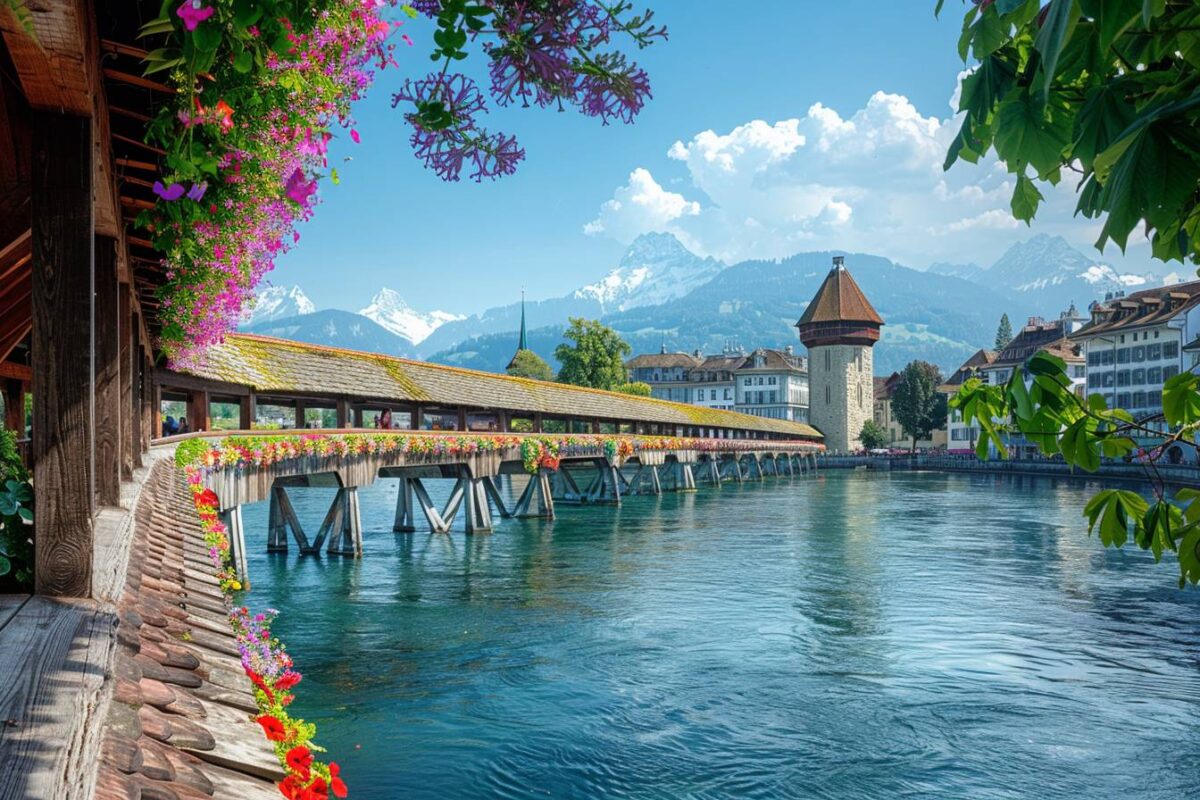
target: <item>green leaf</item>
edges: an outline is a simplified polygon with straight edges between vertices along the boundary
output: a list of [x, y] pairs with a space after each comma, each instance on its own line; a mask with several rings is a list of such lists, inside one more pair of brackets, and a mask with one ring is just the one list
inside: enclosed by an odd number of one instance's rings
[[142, 38], [159, 34], [170, 33], [174, 31], [174, 21], [169, 17], [160, 17], [144, 24], [139, 30], [138, 37]]
[[21, 518], [27, 522], [32, 522], [34, 517], [32, 510], [23, 506], [18, 509], [18, 514]]
[[1080, 160], [1085, 168], [1091, 168], [1097, 156], [1111, 146], [1133, 121], [1136, 112], [1133, 106], [1127, 99], [1129, 89], [1123, 81], [1116, 80], [1091, 91], [1079, 113], [1072, 156]]
[[253, 67], [253, 55], [249, 50], [244, 50], [236, 55], [233, 61], [233, 66], [236, 71], [243, 74], [249, 73]]
[[11, 570], [11, 561], [6, 557], [0, 554], [0, 576], [7, 575]]
[[236, 0], [234, 4], [234, 21], [236, 25], [242, 28], [246, 28], [257, 23], [263, 14], [263, 9], [260, 3], [255, 0]]
[[1166, 9], [1166, 0], [1144, 0], [1142, 10], [1142, 16], [1144, 27], [1148, 29], [1150, 28], [1152, 20], [1157, 17], [1162, 15]]
[[976, 120], [983, 121], [991, 112], [994, 107], [1015, 83], [1015, 72], [1009, 62], [994, 54], [984, 59], [974, 71], [963, 79], [958, 110], [967, 112]]
[[985, 9], [972, 29], [971, 40], [971, 51], [976, 59], [982, 60], [1002, 46], [1009, 37], [1010, 27], [1006, 22], [1002, 21], [998, 12], [993, 5]]
[[1197, 389], [1200, 379], [1195, 373], [1185, 372], [1176, 375], [1166, 381], [1163, 387], [1163, 410], [1166, 421], [1173, 426], [1185, 425], [1200, 420], [1200, 393]]
[[1029, 224], [1035, 215], [1040, 203], [1044, 198], [1032, 181], [1024, 175], [1018, 175], [1011, 202], [1011, 207], [1014, 217]]
[[1048, 97], [1055, 78], [1059, 57], [1071, 36], [1079, 17], [1075, 0], [1051, 0], [1047, 10], [1045, 20], [1036, 37], [1034, 46], [1042, 56], [1043, 83], [1042, 90], [1043, 97]]
[[1178, 548], [1178, 557], [1181, 573], [1179, 585], [1182, 589], [1188, 582], [1195, 584], [1200, 583], [1200, 523], [1191, 522], [1176, 532], [1182, 535]]
[[998, 108], [994, 124], [995, 134], [995, 147], [998, 154], [1009, 166], [1010, 171], [1018, 172], [1027, 164], [1031, 164], [1040, 175], [1045, 175], [1060, 166], [1069, 140], [1069, 127], [1057, 118], [1048, 119], [1043, 106], [1034, 102], [1027, 91], [1004, 99]]

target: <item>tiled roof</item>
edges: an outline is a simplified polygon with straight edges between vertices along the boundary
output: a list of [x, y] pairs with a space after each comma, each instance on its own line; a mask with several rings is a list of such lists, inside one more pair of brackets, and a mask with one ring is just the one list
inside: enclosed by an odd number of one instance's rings
[[688, 353], [656, 353], [638, 355], [626, 362], [626, 367], [630, 369], [641, 368], [667, 368], [678, 367], [693, 368], [704, 360]]
[[1072, 338], [1079, 339], [1116, 331], [1120, 332], [1162, 324], [1200, 304], [1200, 280], [1143, 290], [1093, 306], [1093, 319], [1073, 334]]
[[994, 359], [991, 366], [1013, 366], [1022, 364], [1039, 351], [1046, 351], [1067, 361], [1082, 361], [1079, 345], [1072, 343], [1063, 333], [1062, 319], [1049, 322], [1032, 322], [1023, 327], [1002, 351]]
[[316, 397], [332, 395], [397, 402], [416, 402], [427, 406], [470, 407], [557, 416], [718, 427], [768, 432], [803, 438], [817, 438], [822, 435], [813, 427], [803, 424], [612, 392], [470, 370], [376, 354], [314, 345], [248, 334], [232, 334], [208, 351], [205, 364], [187, 371], [199, 377], [253, 387], [259, 394], [281, 394]]
[[946, 381], [940, 388], [944, 390], [955, 390], [980, 369], [990, 365], [996, 361], [998, 355], [996, 351], [985, 349], [980, 349], [962, 364]]
[[[741, 371], [758, 369], [781, 370], [792, 370], [799, 371], [803, 370], [802, 364], [802, 356], [790, 355], [783, 351], [773, 349], [761, 348], [742, 358], [740, 364], [732, 368]], [[755, 367], [755, 356], [761, 356], [765, 361], [762, 367]]]
[[843, 267], [835, 266], [829, 273], [811, 302], [806, 308], [796, 326], [825, 322], [863, 322], [883, 325], [883, 320], [875, 310], [848, 271]]
[[156, 464], [138, 503], [125, 590], [118, 606], [119, 619], [112, 700], [104, 726], [94, 799], [98, 800], [238, 798], [244, 800], [279, 798], [274, 782], [284, 777], [277, 758], [253, 718], [257, 710], [228, 619], [225, 600], [214, 577], [198, 521], [182, 479], [170, 462]]

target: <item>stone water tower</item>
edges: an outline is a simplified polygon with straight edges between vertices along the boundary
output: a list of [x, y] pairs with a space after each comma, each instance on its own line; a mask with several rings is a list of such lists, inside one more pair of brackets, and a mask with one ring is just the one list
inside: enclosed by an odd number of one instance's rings
[[845, 267], [843, 256], [833, 256], [833, 267], [796, 325], [800, 339], [809, 351], [810, 422], [824, 434], [826, 447], [831, 452], [846, 452], [861, 447], [857, 440], [864, 423], [873, 416], [873, 370], [872, 347], [879, 339], [883, 321]]

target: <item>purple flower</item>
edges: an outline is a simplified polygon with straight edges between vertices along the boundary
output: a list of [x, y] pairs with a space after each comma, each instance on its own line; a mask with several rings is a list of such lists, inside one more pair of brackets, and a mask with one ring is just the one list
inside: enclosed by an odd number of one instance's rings
[[203, 197], [207, 189], [207, 182], [203, 182], [199, 183], [194, 183], [191, 188], [187, 193], [187, 197], [192, 200], [199, 202]]
[[285, 192], [288, 197], [303, 207], [308, 207], [311, 195], [316, 191], [317, 182], [314, 180], [308, 181], [300, 168], [296, 168], [289, 177], [285, 186]]
[[182, 184], [177, 182], [173, 183], [167, 188], [159, 181], [155, 181], [153, 188], [155, 194], [164, 200], [169, 201], [173, 201], [179, 199], [184, 193], [184, 188]]
[[631, 124], [644, 105], [646, 99], [652, 97], [647, 72], [633, 64], [615, 71], [602, 74], [584, 74], [579, 79], [580, 107], [585, 115], [597, 117], [606, 125], [611, 117]]

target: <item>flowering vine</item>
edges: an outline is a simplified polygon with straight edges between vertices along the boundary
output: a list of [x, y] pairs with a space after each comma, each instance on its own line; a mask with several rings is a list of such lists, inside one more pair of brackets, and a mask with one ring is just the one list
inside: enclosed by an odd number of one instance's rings
[[271, 633], [270, 625], [277, 613], [274, 609], [252, 614], [247, 607], [232, 607], [232, 594], [242, 588], [230, 564], [230, 547], [224, 524], [219, 520], [219, 499], [213, 491], [203, 486], [203, 471], [193, 465], [185, 468], [186, 478], [201, 525], [210, 560], [227, 602], [229, 621], [236, 638], [243, 668], [254, 687], [253, 694], [260, 713], [254, 718], [272, 745], [286, 776], [278, 785], [281, 794], [290, 800], [327, 800], [331, 793], [335, 798], [345, 798], [348, 793], [337, 762], [318, 762], [313, 754], [323, 750], [313, 742], [316, 726], [290, 715], [288, 708], [295, 698], [291, 691], [302, 679], [282, 643]]
[[409, 79], [393, 97], [393, 105], [409, 108], [405, 116], [414, 129], [410, 139], [417, 157], [444, 179], [457, 181], [465, 167], [474, 181], [511, 174], [526, 154], [514, 137], [480, 128], [478, 118], [488, 110], [482, 89], [468, 76], [450, 70], [451, 65], [467, 56], [467, 44], [479, 40], [489, 60], [490, 95], [498, 106], [514, 105], [565, 108], [569, 106], [608, 125], [612, 119], [632, 123], [652, 93], [647, 73], [612, 44], [618, 34], [640, 49], [668, 36], [665, 27], [654, 25], [652, 11], [635, 14], [631, 2], [596, 0], [414, 0], [410, 8], [436, 21], [432, 59], [442, 66], [421, 79]]
[[176, 462], [182, 467], [195, 470], [256, 468], [302, 457], [339, 457], [390, 453], [424, 457], [454, 456], [516, 449], [527, 472], [535, 473], [541, 468], [557, 469], [563, 456], [603, 456], [615, 461], [622, 461], [641, 451], [690, 450], [704, 452], [735, 452], [776, 449], [804, 449], [816, 452], [824, 451], [824, 444], [806, 441], [781, 441], [714, 439], [661, 436], [612, 436], [589, 434], [554, 435], [472, 434], [444, 434], [380, 432], [359, 434], [269, 434], [250, 436], [231, 436], [220, 440], [197, 438], [182, 442], [176, 450]]

